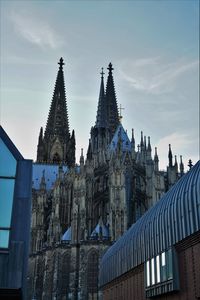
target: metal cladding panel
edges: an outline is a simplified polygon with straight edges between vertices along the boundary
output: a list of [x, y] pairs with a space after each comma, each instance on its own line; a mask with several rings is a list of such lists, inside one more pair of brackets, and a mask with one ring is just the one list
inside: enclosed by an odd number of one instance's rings
[[100, 267], [100, 287], [107, 283], [149, 259], [166, 250], [173, 245], [194, 233], [200, 229], [200, 161], [198, 161], [195, 166], [174, 185], [153, 207], [134, 224], [130, 228], [103, 256]]

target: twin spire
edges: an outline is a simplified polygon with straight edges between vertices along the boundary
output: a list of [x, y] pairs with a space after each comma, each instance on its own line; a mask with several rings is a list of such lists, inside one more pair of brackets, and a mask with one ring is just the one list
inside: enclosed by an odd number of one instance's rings
[[69, 167], [75, 165], [75, 135], [73, 130], [71, 135], [70, 133], [67, 106], [65, 88], [63, 67], [64, 63], [62, 56], [58, 62], [59, 68], [57, 75], [55, 86], [51, 103], [45, 131], [43, 136], [43, 129], [41, 128], [39, 136], [37, 154], [37, 162], [50, 163], [58, 164], [63, 163], [68, 165]]
[[104, 77], [103, 67], [102, 69], [101, 76], [101, 80], [99, 98], [97, 113], [96, 122], [96, 127], [99, 128], [109, 128], [113, 136], [119, 124], [119, 117], [117, 103], [115, 91], [114, 82], [112, 72], [114, 70], [111, 63], [110, 63], [107, 69], [109, 70], [108, 75], [106, 88], [106, 92], [105, 93], [104, 86]]
[[66, 98], [63, 67], [64, 63], [62, 56], [59, 62], [58, 61], [59, 67], [59, 68], [56, 80], [53, 96], [51, 104], [47, 122], [45, 133], [44, 135], [45, 137], [54, 136], [66, 137], [67, 141], [70, 137], [69, 126], [68, 113], [67, 109]]

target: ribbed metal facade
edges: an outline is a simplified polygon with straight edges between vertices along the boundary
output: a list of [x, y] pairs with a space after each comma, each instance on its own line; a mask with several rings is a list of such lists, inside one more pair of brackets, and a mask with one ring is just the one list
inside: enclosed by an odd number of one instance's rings
[[163, 196], [159, 202], [134, 224], [130, 228], [106, 253], [103, 257], [100, 266], [100, 286], [104, 285], [160, 253], [166, 250], [180, 241], [194, 233], [200, 230], [200, 161], [198, 161], [194, 167], [185, 175]]

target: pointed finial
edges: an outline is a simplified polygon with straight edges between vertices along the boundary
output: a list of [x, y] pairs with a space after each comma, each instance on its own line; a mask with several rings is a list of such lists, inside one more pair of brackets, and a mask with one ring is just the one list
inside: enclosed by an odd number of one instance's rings
[[124, 110], [124, 109], [120, 103], [120, 109], [119, 107], [120, 111], [119, 119], [120, 123], [123, 117], [122, 114], [122, 110]]
[[144, 136], [144, 148], [146, 151], [146, 136]]
[[155, 156], [157, 156], [157, 147], [155, 147]]
[[101, 74], [101, 75], [102, 80], [105, 73], [103, 71], [103, 67], [100, 69], [102, 70], [100, 74]]
[[[150, 136], [148, 136], [148, 145], [147, 150], [150, 151], [151, 151], [151, 147]], [[156, 147], [156, 149], [157, 149], [157, 148]]]
[[[145, 144], [143, 143], [143, 131], [141, 131], [141, 142], [140, 141], [141, 149], [143, 146]], [[142, 150], [142, 149], [141, 150]]]
[[169, 167], [172, 167], [172, 157], [171, 144], [169, 144], [169, 150], [168, 154], [169, 162]]
[[45, 169], [43, 169], [42, 174], [41, 180], [40, 183], [40, 189], [43, 190], [41, 189], [46, 189], [45, 176]]
[[114, 69], [112, 66], [111, 62], [110, 62], [107, 69], [109, 70], [109, 74], [110, 72], [111, 74]]
[[83, 149], [84, 148], [81, 148], [81, 152], [80, 161], [80, 165], [83, 165], [84, 163]]
[[134, 129], [132, 127], [132, 141], [134, 138]]
[[193, 166], [192, 161], [192, 160], [190, 158], [188, 164], [189, 169], [190, 171]]
[[182, 159], [182, 155], [180, 155], [180, 169], [181, 177], [184, 173], [184, 165]]
[[155, 147], [154, 163], [156, 164], [154, 164], [155, 170], [155, 171], [159, 171], [159, 160], [157, 152], [157, 147]]
[[60, 69], [62, 69], [63, 65], [65, 65], [63, 58], [61, 57], [58, 63], [60, 65]]
[[175, 154], [175, 166], [177, 166], [177, 156]]
[[39, 138], [39, 142], [42, 142], [43, 138], [43, 127], [40, 128]]

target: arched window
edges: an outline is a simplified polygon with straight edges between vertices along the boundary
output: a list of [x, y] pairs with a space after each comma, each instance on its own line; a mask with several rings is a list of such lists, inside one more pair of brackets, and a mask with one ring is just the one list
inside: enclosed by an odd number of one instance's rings
[[53, 157], [53, 163], [56, 164], [60, 162], [60, 157], [58, 153], [56, 152]]
[[61, 285], [61, 289], [62, 299], [68, 299], [69, 289], [69, 282], [70, 266], [70, 257], [68, 253], [66, 254], [64, 254], [62, 261], [62, 272]]
[[98, 299], [98, 273], [99, 257], [98, 253], [94, 250], [93, 250], [88, 254], [87, 267], [87, 279], [88, 299], [94, 300]]
[[37, 267], [36, 272], [36, 288], [35, 292], [36, 298], [40, 299], [41, 296], [43, 291], [43, 279], [45, 267], [45, 262], [43, 258], [39, 256], [37, 262], [36, 269]]

